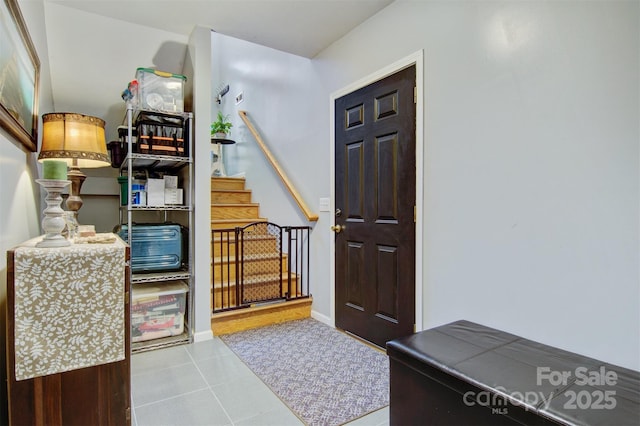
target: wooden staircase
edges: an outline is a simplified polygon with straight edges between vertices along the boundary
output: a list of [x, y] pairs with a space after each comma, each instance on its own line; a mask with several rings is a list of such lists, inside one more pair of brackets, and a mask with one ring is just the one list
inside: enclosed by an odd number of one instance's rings
[[[245, 178], [211, 177], [211, 229], [229, 229], [267, 220], [259, 215], [259, 204], [252, 202], [251, 190], [245, 189]], [[211, 325], [214, 335], [221, 335], [281, 322], [310, 317], [311, 298], [255, 306], [212, 314]], [[245, 295], [267, 295], [279, 292], [279, 284], [275, 284], [281, 270], [278, 250], [275, 238], [265, 233], [253, 235], [244, 242], [245, 262], [245, 276], [249, 272], [250, 277], [245, 280]], [[211, 278], [215, 269], [218, 278], [225, 269], [235, 279], [235, 268], [226, 269], [225, 259], [235, 265], [235, 253], [226, 253], [230, 250], [235, 251], [235, 244], [228, 245], [224, 237], [217, 236], [214, 240], [211, 270]], [[211, 289], [211, 310], [213, 310], [215, 299], [219, 309], [222, 292], [222, 284], [217, 277]], [[234, 291], [226, 300], [227, 305], [236, 303]], [[290, 273], [286, 271], [286, 257], [282, 258], [283, 277]], [[292, 287], [297, 287], [295, 280]]]

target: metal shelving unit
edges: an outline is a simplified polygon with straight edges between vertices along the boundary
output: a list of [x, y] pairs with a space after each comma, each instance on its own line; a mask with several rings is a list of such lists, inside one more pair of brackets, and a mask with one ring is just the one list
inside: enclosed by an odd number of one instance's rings
[[[120, 168], [120, 174], [128, 177], [127, 193], [128, 197], [127, 204], [120, 207], [120, 224], [127, 224], [128, 241], [131, 241], [132, 227], [136, 215], [146, 212], [162, 212], [165, 223], [171, 217], [187, 228], [188, 253], [181, 270], [176, 271], [145, 273], [131, 273], [130, 281], [132, 286], [131, 297], [136, 286], [142, 286], [154, 283], [169, 281], [181, 281], [187, 284], [188, 288], [186, 296], [186, 309], [184, 317], [184, 330], [182, 334], [139, 342], [132, 342], [131, 347], [133, 353], [193, 342], [192, 328], [194, 323], [193, 302], [193, 258], [194, 246], [193, 229], [194, 221], [193, 190], [194, 186], [192, 149], [193, 119], [193, 113], [180, 113], [172, 114], [184, 118], [188, 130], [185, 135], [184, 146], [186, 156], [178, 156], [134, 153], [133, 136], [134, 114], [140, 110], [134, 109], [131, 105], [127, 105], [126, 124], [128, 132], [127, 137], [127, 155]], [[184, 205], [173, 205], [161, 207], [131, 205], [132, 182], [135, 172], [163, 172], [172, 174], [183, 173], [183, 192]]]

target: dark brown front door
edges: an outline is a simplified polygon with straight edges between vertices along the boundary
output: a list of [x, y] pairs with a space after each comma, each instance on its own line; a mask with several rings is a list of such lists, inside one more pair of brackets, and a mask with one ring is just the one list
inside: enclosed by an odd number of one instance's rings
[[335, 100], [335, 184], [336, 226], [341, 228], [336, 235], [335, 263], [336, 267], [336, 326], [383, 347], [388, 340], [413, 333], [415, 317], [415, 219], [414, 215], [416, 163], [415, 120], [416, 112], [414, 96], [415, 78], [415, 66], [411, 66], [379, 81]]

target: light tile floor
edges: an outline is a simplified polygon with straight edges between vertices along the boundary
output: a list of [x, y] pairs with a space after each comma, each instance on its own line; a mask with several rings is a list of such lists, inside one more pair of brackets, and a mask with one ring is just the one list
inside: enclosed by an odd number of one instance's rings
[[[136, 354], [132, 356], [132, 426], [186, 425], [233, 425], [286, 426], [303, 424], [287, 407], [218, 337], [207, 341]], [[389, 412], [387, 407], [351, 422], [349, 426], [389, 426]]]

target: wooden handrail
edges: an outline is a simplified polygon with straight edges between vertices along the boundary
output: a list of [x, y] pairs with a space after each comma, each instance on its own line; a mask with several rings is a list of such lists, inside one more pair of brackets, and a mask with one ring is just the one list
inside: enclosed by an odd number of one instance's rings
[[257, 131], [248, 116], [246, 111], [240, 110], [238, 113], [251, 132], [265, 155], [296, 202], [306, 217], [308, 221], [312, 221], [314, 222], [318, 220], [318, 215], [311, 212], [311, 211], [304, 201], [274, 157]]

